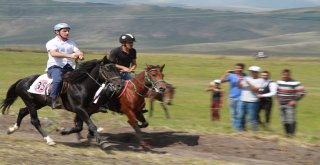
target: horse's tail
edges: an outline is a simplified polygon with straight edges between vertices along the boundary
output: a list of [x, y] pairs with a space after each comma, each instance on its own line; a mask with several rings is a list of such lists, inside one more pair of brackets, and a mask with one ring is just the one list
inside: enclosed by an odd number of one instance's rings
[[1, 106], [0, 109], [2, 109], [2, 114], [4, 114], [9, 110], [10, 106], [14, 103], [18, 96], [16, 92], [15, 92], [17, 84], [23, 79], [21, 79], [17, 81], [13, 84], [11, 86], [8, 90], [7, 93], [6, 97], [3, 101]]

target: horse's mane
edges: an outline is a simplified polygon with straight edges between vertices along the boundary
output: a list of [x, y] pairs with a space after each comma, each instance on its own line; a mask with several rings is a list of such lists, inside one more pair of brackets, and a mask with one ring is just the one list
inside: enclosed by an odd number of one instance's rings
[[158, 65], [149, 65], [150, 69], [157, 69], [161, 67]]
[[81, 82], [88, 76], [87, 73], [92, 71], [101, 61], [102, 60], [98, 60], [94, 59], [94, 60], [87, 61], [80, 64], [78, 69], [77, 69], [70, 73], [70, 75], [66, 78], [64, 79], [70, 83], [79, 83]]

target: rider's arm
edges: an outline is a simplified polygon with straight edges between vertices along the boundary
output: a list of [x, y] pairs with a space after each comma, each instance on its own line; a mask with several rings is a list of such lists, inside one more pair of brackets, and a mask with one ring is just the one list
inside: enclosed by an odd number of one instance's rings
[[136, 59], [133, 59], [131, 65], [130, 69], [133, 70], [135, 70], [137, 66]]
[[47, 52], [49, 52], [51, 56], [61, 58], [77, 58], [80, 56], [78, 54], [74, 53], [70, 54], [66, 54], [58, 52], [55, 50], [52, 49]]
[[115, 64], [116, 68], [122, 72], [130, 72], [132, 71], [128, 68], [124, 66], [117, 64]]
[[77, 57], [81, 60], [84, 60], [84, 53], [82, 51], [78, 50], [74, 52], [79, 56]]

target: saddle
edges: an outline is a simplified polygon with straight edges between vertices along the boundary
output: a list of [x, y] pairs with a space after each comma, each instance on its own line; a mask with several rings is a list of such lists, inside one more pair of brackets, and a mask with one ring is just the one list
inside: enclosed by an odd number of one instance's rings
[[[44, 95], [47, 99], [51, 91], [51, 88], [52, 78], [50, 77], [46, 74], [42, 74], [35, 80], [29, 88], [28, 91], [30, 93], [42, 95]], [[59, 93], [58, 97], [60, 97], [60, 95], [66, 93], [67, 89], [69, 85], [69, 83], [65, 80], [70, 74], [70, 72], [68, 72], [62, 75], [63, 81], [63, 83]]]

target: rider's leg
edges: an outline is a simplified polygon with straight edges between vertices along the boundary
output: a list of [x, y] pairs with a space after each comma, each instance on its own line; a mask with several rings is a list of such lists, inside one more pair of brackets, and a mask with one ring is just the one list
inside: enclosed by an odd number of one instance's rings
[[100, 94], [100, 98], [104, 99], [103, 100], [103, 104], [99, 107], [98, 111], [103, 113], [107, 113], [107, 109], [109, 108], [108, 105], [109, 101], [112, 96], [114, 92], [114, 91], [111, 87], [110, 88], [107, 84], [103, 90], [102, 90]]
[[52, 82], [52, 86], [50, 94], [51, 100], [52, 101], [51, 103], [52, 109], [57, 109], [61, 108], [62, 105], [57, 102], [57, 97], [61, 87], [62, 81], [61, 72], [62, 74], [62, 68], [61, 68], [57, 66], [53, 66], [48, 69], [48, 73], [51, 78], [52, 76], [53, 81]]

